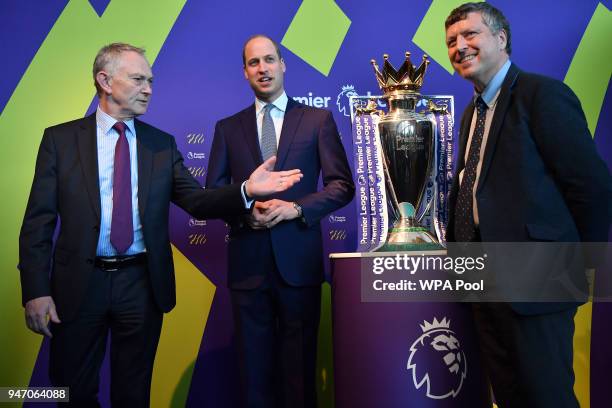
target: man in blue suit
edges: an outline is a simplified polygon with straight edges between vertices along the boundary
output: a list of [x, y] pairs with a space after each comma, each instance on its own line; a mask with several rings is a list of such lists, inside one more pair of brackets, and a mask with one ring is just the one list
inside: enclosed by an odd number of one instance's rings
[[[331, 112], [302, 105], [288, 98], [284, 90], [283, 79], [286, 67], [277, 44], [269, 37], [258, 35], [248, 39], [243, 50], [244, 74], [255, 94], [255, 103], [234, 115], [217, 122], [206, 183], [210, 189], [224, 186], [249, 174], [270, 155], [277, 154], [276, 170], [299, 166], [304, 176], [299, 185], [290, 192], [272, 195], [256, 202], [253, 214], [227, 219], [231, 227], [229, 246], [229, 283], [233, 305], [245, 399], [249, 407], [300, 406], [314, 407], [316, 403], [315, 376], [316, 347], [320, 310], [320, 286], [324, 279], [320, 218], [346, 204], [353, 198], [354, 188], [351, 173]], [[323, 188], [318, 190], [318, 176], [322, 174]]]
[[[462, 242], [605, 242], [608, 238], [612, 184], [607, 167], [597, 153], [579, 101], [571, 90], [560, 81], [522, 71], [510, 61], [511, 37], [509, 24], [501, 12], [487, 3], [467, 3], [452, 11], [445, 23], [448, 54], [455, 71], [475, 86], [474, 100], [464, 112], [460, 127], [458, 171], [452, 189], [447, 240]], [[577, 303], [541, 303], [484, 303], [472, 305], [473, 312], [486, 368], [499, 407], [578, 407], [573, 390], [573, 320]], [[537, 288], [551, 281], [556, 273], [551, 265], [543, 271], [529, 269], [520, 272], [530, 276], [529, 286]], [[573, 276], [576, 282], [585, 282], [585, 276]]]

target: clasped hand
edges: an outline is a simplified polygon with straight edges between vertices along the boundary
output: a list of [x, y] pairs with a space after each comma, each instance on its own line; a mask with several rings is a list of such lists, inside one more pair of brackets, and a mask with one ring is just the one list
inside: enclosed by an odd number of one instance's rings
[[291, 220], [297, 218], [299, 214], [292, 202], [277, 199], [273, 199], [264, 202], [256, 201], [251, 214], [247, 218], [249, 226], [254, 229], [260, 229], [271, 228], [280, 222], [286, 220]]

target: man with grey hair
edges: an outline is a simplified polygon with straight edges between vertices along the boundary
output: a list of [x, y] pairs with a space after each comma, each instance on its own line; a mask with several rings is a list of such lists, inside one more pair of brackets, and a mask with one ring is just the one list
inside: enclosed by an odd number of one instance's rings
[[[169, 205], [173, 202], [197, 218], [211, 218], [248, 213], [254, 199], [289, 188], [302, 177], [298, 170], [272, 172], [274, 157], [255, 170], [245, 182], [212, 191], [204, 190], [186, 169], [173, 137], [135, 118], [146, 112], [152, 93], [152, 71], [142, 49], [127, 44], [115, 43], [102, 48], [95, 59], [93, 75], [99, 98], [98, 111], [87, 117], [51, 127], [45, 130], [38, 154], [34, 179], [20, 235], [20, 271], [27, 326], [33, 331], [50, 337], [50, 377], [53, 385], [69, 387], [70, 403], [75, 406], [97, 406], [99, 372], [106, 348], [107, 334], [111, 335], [111, 401], [113, 406], [148, 407], [153, 364], [162, 324], [163, 314], [175, 306], [175, 282], [168, 228]], [[52, 241], [59, 220], [61, 220], [55, 248]]]
[[[597, 153], [579, 101], [571, 90], [560, 81], [522, 71], [510, 61], [511, 35], [509, 23], [499, 10], [487, 3], [467, 3], [452, 11], [445, 23], [448, 55], [456, 72], [474, 85], [474, 98], [463, 114], [460, 125], [458, 170], [449, 199], [450, 207], [447, 240], [461, 242], [607, 242], [610, 221], [609, 211], [612, 183], [607, 167]], [[486, 369], [498, 407], [577, 407], [578, 403], [573, 391], [573, 321], [577, 303], [473, 303], [472, 309]], [[555, 271], [530, 270], [531, 265], [525, 265], [530, 287], [542, 288], [555, 277]], [[585, 276], [572, 276], [574, 281], [586, 285]]]

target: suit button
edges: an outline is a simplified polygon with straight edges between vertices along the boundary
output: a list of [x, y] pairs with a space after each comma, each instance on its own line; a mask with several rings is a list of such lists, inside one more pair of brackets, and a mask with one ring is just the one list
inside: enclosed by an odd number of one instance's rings
[[87, 259], [86, 262], [88, 264], [93, 264], [93, 259]]
[[99, 232], [100, 229], [98, 225], [94, 226], [94, 231]]

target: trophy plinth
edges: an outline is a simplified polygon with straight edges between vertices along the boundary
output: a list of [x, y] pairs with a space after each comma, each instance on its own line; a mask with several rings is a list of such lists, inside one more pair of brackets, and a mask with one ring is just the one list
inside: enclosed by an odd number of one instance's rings
[[417, 211], [421, 208], [423, 197], [434, 159], [434, 131], [432, 123], [426, 116], [415, 111], [416, 104], [420, 97], [419, 91], [422, 84], [424, 73], [429, 62], [425, 55], [420, 67], [416, 70], [410, 61], [410, 54], [406, 52], [406, 60], [397, 72], [390, 64], [386, 54], [382, 74], [372, 59], [379, 84], [388, 102], [389, 110], [378, 123], [382, 151], [386, 185], [393, 222], [393, 226], [381, 251], [421, 250], [440, 249], [441, 245], [427, 228], [420, 225]]

